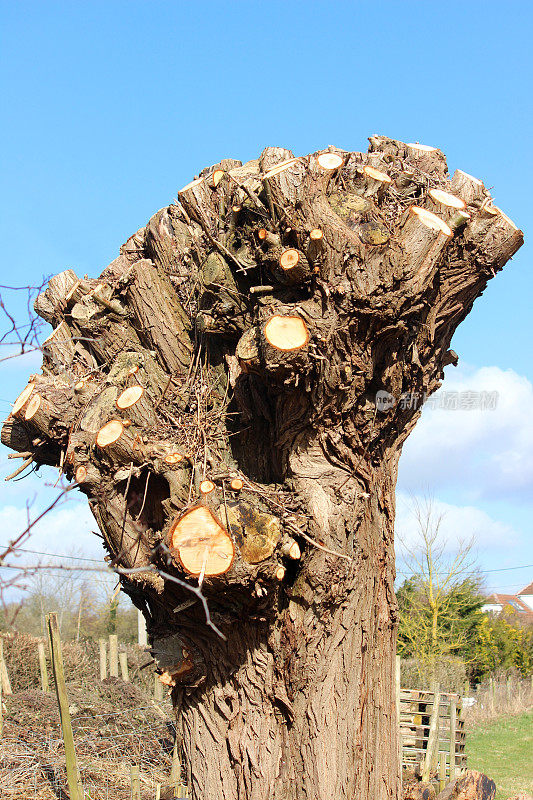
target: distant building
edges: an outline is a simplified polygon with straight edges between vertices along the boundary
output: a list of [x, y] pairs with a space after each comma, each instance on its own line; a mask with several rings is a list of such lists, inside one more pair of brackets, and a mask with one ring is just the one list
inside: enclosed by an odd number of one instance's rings
[[524, 621], [533, 622], [533, 581], [515, 595], [496, 593], [490, 595], [482, 609], [482, 611], [495, 614], [499, 614], [505, 611], [517, 613]]

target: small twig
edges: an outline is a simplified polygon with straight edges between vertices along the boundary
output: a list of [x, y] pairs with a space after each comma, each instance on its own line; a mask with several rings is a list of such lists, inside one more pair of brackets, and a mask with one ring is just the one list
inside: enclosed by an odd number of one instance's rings
[[33, 455], [29, 456], [16, 470], [5, 478], [5, 481], [9, 481], [15, 478], [25, 470], [33, 461]]

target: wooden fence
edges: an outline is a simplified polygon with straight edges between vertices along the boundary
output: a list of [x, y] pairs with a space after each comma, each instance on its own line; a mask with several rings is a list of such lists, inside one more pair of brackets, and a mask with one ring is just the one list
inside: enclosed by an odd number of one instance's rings
[[402, 750], [402, 766], [410, 771], [420, 771], [423, 779], [428, 780], [430, 774], [438, 774], [441, 782], [451, 780], [466, 768], [466, 756], [464, 751], [465, 735], [462, 701], [459, 695], [440, 691], [437, 684], [431, 692], [415, 689], [401, 689], [399, 707], [400, 739]]

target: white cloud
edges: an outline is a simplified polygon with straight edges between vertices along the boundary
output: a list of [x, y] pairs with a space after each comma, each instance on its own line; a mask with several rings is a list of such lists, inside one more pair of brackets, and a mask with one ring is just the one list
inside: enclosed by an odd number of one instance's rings
[[[104, 553], [100, 539], [90, 532], [98, 529], [86, 502], [77, 502], [71, 501], [50, 511], [32, 528], [30, 537], [21, 546], [26, 550], [42, 551], [46, 553], [64, 555], [81, 555], [102, 561]], [[19, 535], [27, 526], [27, 510], [18, 506], [8, 505], [0, 509], [0, 546], [7, 544]], [[41, 556], [30, 554], [23, 554], [22, 560], [36, 564]], [[31, 508], [30, 519], [34, 519], [39, 515], [39, 510]]]
[[[439, 530], [439, 540], [446, 544], [446, 550], [454, 551], [460, 543], [474, 539], [474, 550], [477, 545], [482, 545], [484, 550], [504, 548], [508, 550], [520, 545], [521, 539], [519, 534], [511, 525], [494, 519], [481, 509], [471, 505], [461, 506], [455, 505], [436, 499], [431, 499], [433, 519], [442, 518]], [[424, 498], [410, 495], [399, 490], [396, 495], [396, 518], [395, 529], [397, 542], [404, 541], [409, 547], [419, 543], [419, 535], [416, 518], [413, 512], [415, 503], [419, 504], [422, 509], [426, 508]]]
[[[406, 443], [400, 462], [400, 486], [415, 492], [427, 487], [434, 491], [451, 487], [471, 502], [483, 498], [521, 497], [525, 500], [529, 499], [533, 482], [533, 386], [527, 379], [510, 370], [502, 370], [496, 367], [485, 367], [474, 371], [463, 370], [447, 375], [444, 385], [435, 396], [437, 407], [426, 407], [413, 433]], [[438, 407], [438, 398], [446, 392], [466, 392], [497, 392], [497, 403], [495, 409], [455, 410]]]

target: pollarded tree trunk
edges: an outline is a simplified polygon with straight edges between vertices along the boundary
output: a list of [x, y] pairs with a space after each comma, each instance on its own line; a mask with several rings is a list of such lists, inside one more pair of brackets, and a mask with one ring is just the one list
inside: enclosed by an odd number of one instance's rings
[[[248, 164], [228, 160], [207, 169], [179, 193], [177, 202], [161, 210], [121, 248], [121, 255], [96, 280], [78, 279], [70, 269], [53, 278], [35, 308], [55, 329], [45, 343], [42, 375], [32, 376], [2, 431], [2, 441], [18, 451], [32, 450], [35, 462], [57, 465], [87, 494], [113, 563], [129, 571], [121, 576], [122, 586], [147, 617], [154, 656], [179, 710], [185, 759], [195, 798], [223, 797], [227, 800], [308, 800], [397, 798], [399, 785], [393, 671], [396, 631], [393, 536], [395, 480], [401, 447], [419, 415], [423, 397], [437, 389], [445, 366], [458, 358], [449, 348], [452, 334], [486, 284], [522, 244], [522, 233], [493, 203], [483, 183], [459, 171], [449, 180], [443, 154], [435, 149], [372, 136], [368, 155], [330, 149], [300, 158], [281, 148], [269, 148]], [[202, 600], [175, 579], [202, 589], [210, 614], [208, 626]]]

